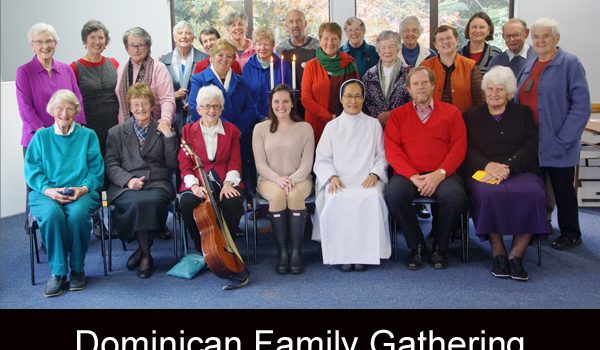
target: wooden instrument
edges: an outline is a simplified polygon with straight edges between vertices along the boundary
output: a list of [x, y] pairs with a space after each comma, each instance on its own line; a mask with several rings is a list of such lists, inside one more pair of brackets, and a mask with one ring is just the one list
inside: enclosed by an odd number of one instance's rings
[[212, 187], [200, 159], [189, 144], [182, 138], [181, 145], [185, 153], [193, 159], [196, 165], [194, 169], [198, 172], [201, 185], [206, 189], [207, 193], [206, 199], [193, 210], [193, 216], [201, 236], [202, 252], [209, 269], [219, 277], [231, 279], [239, 281], [239, 284], [223, 286], [225, 290], [237, 288], [247, 285], [249, 282], [249, 275], [242, 259], [232, 239], [219, 207], [218, 207]]

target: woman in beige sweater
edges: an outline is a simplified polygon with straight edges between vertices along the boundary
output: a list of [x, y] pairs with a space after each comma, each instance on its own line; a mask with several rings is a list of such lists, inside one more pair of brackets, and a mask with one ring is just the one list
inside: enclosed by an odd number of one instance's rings
[[259, 194], [268, 200], [271, 223], [278, 250], [278, 257], [275, 271], [280, 274], [290, 273], [299, 275], [303, 270], [301, 251], [306, 214], [305, 199], [311, 194], [313, 186], [311, 174], [315, 146], [313, 128], [294, 114], [296, 109], [290, 88], [286, 85], [280, 84], [272, 90], [269, 114], [267, 120], [256, 125], [253, 134], [253, 150], [257, 169], [259, 176], [257, 190]]

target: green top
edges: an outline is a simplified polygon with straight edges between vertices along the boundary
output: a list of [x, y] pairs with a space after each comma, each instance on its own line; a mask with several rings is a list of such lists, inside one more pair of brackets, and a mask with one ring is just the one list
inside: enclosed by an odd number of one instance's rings
[[101, 188], [104, 180], [104, 165], [97, 136], [93, 130], [76, 125], [72, 133], [68, 135], [57, 135], [54, 130], [54, 125], [36, 132], [26, 151], [24, 171], [26, 182], [33, 191], [43, 194], [47, 188], [75, 187], [86, 186], [90, 193], [97, 191]]

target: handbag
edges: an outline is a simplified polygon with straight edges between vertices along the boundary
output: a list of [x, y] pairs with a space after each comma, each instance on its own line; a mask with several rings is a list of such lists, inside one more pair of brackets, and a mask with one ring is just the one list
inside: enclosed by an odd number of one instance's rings
[[192, 279], [206, 264], [203, 256], [199, 254], [188, 254], [187, 249], [186, 233], [184, 229], [182, 236], [183, 245], [184, 249], [184, 255], [177, 264], [174, 265], [166, 274], [170, 276]]

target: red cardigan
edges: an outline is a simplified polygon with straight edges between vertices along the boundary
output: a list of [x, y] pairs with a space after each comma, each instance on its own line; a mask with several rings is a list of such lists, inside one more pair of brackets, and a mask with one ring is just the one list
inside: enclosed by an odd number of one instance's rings
[[453, 105], [435, 100], [433, 111], [426, 123], [422, 123], [417, 113], [413, 102], [409, 102], [393, 110], [386, 125], [384, 133], [384, 142], [386, 157], [394, 172], [408, 179], [413, 175], [429, 172], [442, 168], [446, 170], [448, 176], [454, 174], [465, 158], [467, 141], [465, 124], [459, 110]]
[[[240, 133], [233, 123], [222, 121], [225, 132], [225, 135], [219, 134], [217, 138], [217, 149], [214, 162], [209, 161], [200, 125], [200, 121], [184, 125], [182, 132], [182, 140], [186, 141], [200, 158], [206, 174], [214, 168], [219, 177], [223, 182], [228, 171], [235, 170], [241, 173], [240, 140]], [[178, 155], [179, 167], [181, 174], [181, 185], [179, 191], [182, 192], [188, 190], [183, 180], [186, 175], [193, 175], [199, 178], [199, 174], [194, 170], [195, 164], [194, 160], [185, 153], [181, 148]], [[239, 187], [243, 187], [242, 182]]]

